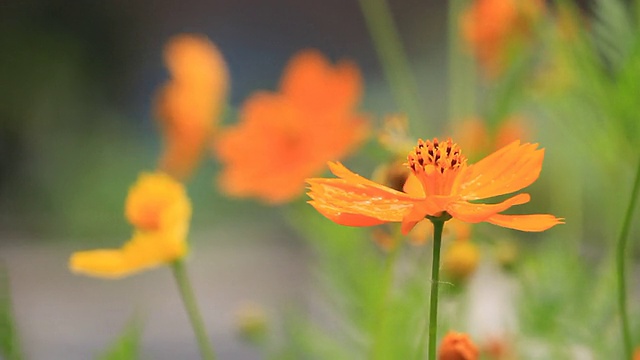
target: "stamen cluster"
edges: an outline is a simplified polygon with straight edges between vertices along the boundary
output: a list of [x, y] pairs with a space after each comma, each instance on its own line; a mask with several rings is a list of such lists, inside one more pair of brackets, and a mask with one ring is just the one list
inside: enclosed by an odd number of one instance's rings
[[415, 174], [423, 171], [428, 174], [436, 171], [443, 174], [447, 171], [452, 171], [458, 169], [467, 159], [461, 152], [460, 147], [449, 138], [449, 139], [440, 143], [436, 137], [432, 140], [424, 141], [420, 138], [417, 145], [412, 152], [409, 153], [407, 164]]

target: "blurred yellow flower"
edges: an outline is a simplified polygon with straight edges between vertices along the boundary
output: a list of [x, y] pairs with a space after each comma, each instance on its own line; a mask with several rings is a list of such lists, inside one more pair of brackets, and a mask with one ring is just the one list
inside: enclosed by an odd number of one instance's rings
[[186, 237], [191, 211], [191, 205], [183, 185], [167, 174], [159, 173], [144, 173], [139, 176], [138, 181], [131, 187], [125, 203], [125, 216], [129, 222], [141, 231], [175, 231], [182, 237]]
[[119, 249], [103, 249], [77, 252], [71, 255], [69, 266], [73, 272], [93, 276], [107, 278], [119, 278], [140, 271], [174, 261], [181, 258], [186, 254], [187, 248], [186, 238], [191, 214], [191, 206], [184, 187], [178, 182], [165, 174], [159, 173], [142, 174], [129, 192], [126, 203], [126, 217], [136, 228], [133, 237]]
[[238, 334], [243, 339], [251, 343], [259, 343], [265, 340], [269, 329], [269, 320], [264, 308], [264, 307], [259, 304], [253, 303], [244, 303], [235, 311], [235, 320]]
[[478, 265], [480, 257], [480, 253], [478, 248], [470, 239], [457, 239], [449, 245], [444, 254], [442, 267], [445, 274], [450, 278], [454, 280], [465, 280], [474, 272]]
[[185, 239], [176, 237], [175, 234], [159, 232], [136, 232], [131, 239], [119, 249], [105, 249], [76, 252], [72, 255], [69, 266], [73, 272], [103, 278], [120, 278], [150, 268], [171, 262], [184, 256], [187, 250], [187, 245]]
[[279, 92], [260, 91], [252, 95], [241, 108], [239, 124], [220, 133], [214, 150], [224, 166], [219, 181], [222, 190], [232, 196], [258, 198], [269, 203], [281, 203], [291, 200], [303, 192], [306, 178], [322, 171], [327, 160], [345, 157], [365, 136], [368, 126], [364, 116], [355, 111], [362, 93], [362, 81], [359, 69], [354, 63], [343, 61], [334, 66], [318, 51], [309, 50], [298, 53], [291, 59], [284, 72]]
[[229, 85], [229, 74], [220, 50], [204, 36], [183, 34], [171, 38], [165, 47], [165, 61], [171, 75], [171, 80], [160, 89], [156, 104], [156, 113], [164, 140], [164, 150], [159, 162], [159, 168], [178, 179], [185, 179], [189, 177], [201, 158], [203, 152], [209, 143], [225, 104]]
[[458, 146], [449, 139], [442, 142], [436, 140], [419, 140], [418, 144], [408, 156], [408, 165], [412, 173], [404, 187], [404, 192], [398, 191], [364, 178], [352, 172], [339, 163], [329, 163], [330, 169], [338, 178], [329, 179], [319, 178], [308, 179], [310, 203], [322, 214], [338, 224], [350, 226], [371, 226], [389, 222], [402, 222], [402, 234], [407, 234], [415, 225], [429, 216], [439, 217], [447, 213], [452, 217], [468, 223], [488, 222], [499, 226], [525, 231], [544, 231], [564, 221], [550, 214], [516, 215], [499, 214], [512, 206], [527, 203], [531, 196], [523, 192], [496, 204], [483, 204], [476, 201], [516, 192], [531, 184], [539, 177], [545, 150], [537, 149], [538, 145], [515, 141], [472, 165], [468, 165], [465, 157]]
[[438, 352], [438, 360], [477, 360], [479, 357], [479, 351], [467, 334], [449, 331], [443, 339]]
[[544, 9], [544, 2], [540, 0], [474, 0], [465, 13], [462, 14], [461, 20], [462, 34], [476, 56], [488, 76], [493, 77], [500, 75], [507, 65], [510, 54], [515, 45], [519, 45], [529, 39], [532, 35], [534, 24]]

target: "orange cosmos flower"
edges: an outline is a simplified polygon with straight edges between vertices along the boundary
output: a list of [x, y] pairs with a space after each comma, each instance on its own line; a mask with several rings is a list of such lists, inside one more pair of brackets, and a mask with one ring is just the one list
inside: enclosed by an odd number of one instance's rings
[[270, 203], [281, 203], [292, 199], [303, 191], [305, 178], [322, 171], [327, 160], [344, 157], [365, 136], [367, 125], [363, 116], [354, 112], [363, 91], [359, 69], [352, 62], [342, 61], [334, 66], [317, 51], [307, 50], [296, 55], [286, 67], [278, 92], [259, 92], [250, 97], [244, 104], [241, 110], [239, 124], [221, 133], [215, 147], [216, 154], [224, 165], [219, 184], [228, 195], [243, 197], [256, 197]]
[[479, 357], [479, 351], [467, 334], [450, 331], [445, 336], [438, 351], [438, 360], [477, 360]]
[[329, 168], [339, 179], [314, 178], [306, 180], [310, 186], [308, 194], [312, 199], [309, 203], [325, 216], [336, 223], [351, 226], [368, 226], [391, 222], [401, 222], [403, 234], [407, 234], [417, 223], [429, 216], [436, 217], [448, 214], [454, 218], [471, 223], [486, 222], [505, 227], [525, 231], [543, 231], [557, 224], [563, 223], [563, 220], [547, 214], [523, 215], [511, 215], [499, 214], [512, 206], [527, 203], [530, 199], [529, 194], [522, 193], [496, 204], [482, 204], [475, 201], [515, 192], [531, 184], [538, 178], [544, 155], [544, 149], [537, 149], [538, 145], [515, 141], [474, 164], [469, 166], [460, 148], [451, 139], [441, 142], [435, 139], [431, 141], [419, 140], [414, 150], [409, 153], [407, 164], [412, 173], [404, 187], [404, 192], [395, 190], [366, 179], [352, 172], [339, 163], [329, 163]]
[[526, 40], [530, 35], [534, 22], [544, 7], [544, 3], [540, 0], [476, 0], [462, 16], [461, 23], [463, 37], [469, 44], [489, 76], [499, 75], [506, 65], [511, 47]]
[[137, 182], [130, 190], [126, 201], [125, 212], [126, 217], [136, 228], [133, 237], [119, 249], [105, 249], [76, 252], [71, 257], [69, 265], [72, 271], [98, 277], [109, 278], [119, 278], [149, 268], [174, 261], [185, 256], [187, 249], [186, 239], [191, 212], [191, 206], [183, 185], [176, 181], [166, 174], [158, 173], [141, 175]]
[[156, 105], [156, 111], [164, 139], [164, 151], [160, 159], [159, 168], [179, 179], [188, 178], [197, 164], [205, 147], [213, 133], [216, 122], [222, 111], [228, 90], [229, 77], [227, 68], [223, 58], [218, 49], [206, 37], [197, 35], [179, 35], [171, 39], [167, 44], [165, 50], [165, 62], [173, 78], [160, 90]]

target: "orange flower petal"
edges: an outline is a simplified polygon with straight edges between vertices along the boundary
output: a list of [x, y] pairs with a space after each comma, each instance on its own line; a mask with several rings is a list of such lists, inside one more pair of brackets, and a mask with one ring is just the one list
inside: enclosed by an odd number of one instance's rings
[[163, 152], [159, 161], [159, 168], [177, 178], [183, 180], [189, 178], [198, 164], [206, 144], [212, 136], [225, 104], [228, 91], [229, 75], [224, 59], [218, 49], [205, 36], [183, 34], [170, 39], [165, 48], [165, 62], [171, 74], [171, 80], [160, 89], [156, 99], [155, 109], [157, 118], [164, 140]]
[[449, 331], [443, 339], [438, 351], [438, 360], [477, 360], [479, 357], [479, 351], [475, 345], [467, 334]]
[[525, 193], [516, 195], [498, 204], [479, 204], [462, 201], [454, 202], [447, 207], [447, 212], [455, 218], [466, 222], [475, 223], [483, 221], [490, 217], [511, 207], [511, 206], [523, 204], [530, 201], [530, 195]]
[[378, 219], [377, 223], [388, 222], [400, 222], [411, 209], [414, 203], [410, 198], [397, 196], [397, 191], [390, 189], [380, 185], [370, 186], [360, 183], [353, 183], [343, 179], [308, 179], [307, 181], [310, 186], [308, 194], [313, 200], [308, 202], [324, 215], [340, 224], [354, 226], [366, 226], [375, 224], [372, 219]]
[[533, 183], [538, 177], [541, 170], [544, 153], [544, 149], [536, 149], [538, 144], [519, 144], [519, 141], [515, 141], [476, 163], [467, 167], [456, 180], [455, 188], [459, 195], [468, 200], [482, 199], [515, 192]]
[[348, 226], [356, 226], [358, 227], [379, 225], [385, 223], [386, 221], [371, 217], [359, 214], [344, 213], [338, 208], [331, 206], [329, 206], [325, 203], [321, 204], [314, 201], [307, 202], [312, 205], [318, 212], [337, 224]]
[[327, 161], [345, 157], [366, 135], [368, 126], [364, 116], [356, 111], [362, 85], [362, 80], [355, 65], [332, 64], [317, 51], [305, 51], [293, 57], [287, 66], [282, 78], [280, 92], [259, 92], [249, 97], [242, 107], [238, 124], [219, 135], [214, 149], [224, 166], [220, 176], [222, 190], [230, 195], [242, 197], [257, 197], [270, 203], [281, 203], [291, 200], [304, 192], [305, 180], [321, 172]]
[[[415, 197], [393, 189], [365, 178], [349, 170], [341, 162], [328, 162], [329, 170], [335, 175], [344, 180], [348, 183], [361, 185], [368, 188], [368, 191], [375, 192], [375, 189], [380, 190], [380, 196], [386, 197], [391, 195], [399, 198], [416, 200], [422, 197]], [[311, 179], [314, 180], [328, 180], [326, 179]]]
[[406, 180], [406, 181], [403, 187], [403, 191], [411, 196], [423, 198], [426, 196], [424, 189], [420, 181], [414, 173], [410, 173]]
[[564, 219], [555, 217], [555, 216], [547, 214], [514, 215], [495, 214], [486, 219], [485, 221], [496, 225], [521, 231], [536, 232], [544, 231], [558, 224], [564, 224]]
[[196, 34], [181, 34], [173, 37], [168, 41], [165, 47], [165, 61], [173, 78], [181, 82], [186, 82], [192, 84], [206, 84], [217, 88], [226, 89], [228, 87], [229, 77], [226, 64], [219, 49], [205, 36]]
[[293, 57], [287, 66], [281, 85], [282, 92], [293, 101], [302, 106], [311, 110], [320, 109], [331, 109], [341, 112], [348, 112], [359, 100], [362, 94], [362, 81], [360, 71], [353, 62], [342, 60], [334, 66], [319, 51], [309, 49], [300, 52]]

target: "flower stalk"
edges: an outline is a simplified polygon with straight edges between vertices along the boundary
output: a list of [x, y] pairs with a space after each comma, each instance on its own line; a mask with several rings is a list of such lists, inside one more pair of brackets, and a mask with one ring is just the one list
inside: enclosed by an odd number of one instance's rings
[[440, 255], [442, 235], [444, 226], [444, 222], [448, 219], [442, 217], [430, 219], [434, 226], [433, 239], [433, 251], [432, 266], [430, 299], [428, 328], [428, 360], [436, 360], [437, 317], [438, 307], [439, 276], [440, 264]]
[[190, 319], [191, 324], [195, 333], [200, 351], [203, 360], [214, 360], [216, 357], [212, 346], [207, 336], [203, 320], [198, 308], [195, 298], [193, 289], [189, 280], [183, 260], [180, 259], [172, 263], [172, 269], [176, 281], [186, 310]]
[[617, 284], [618, 292], [618, 306], [625, 358], [630, 359], [632, 352], [632, 344], [629, 326], [627, 308], [626, 268], [625, 260], [627, 241], [634, 209], [636, 205], [637, 200], [640, 189], [640, 162], [639, 162], [631, 194], [629, 205], [626, 211], [621, 231], [617, 242], [616, 255]]

